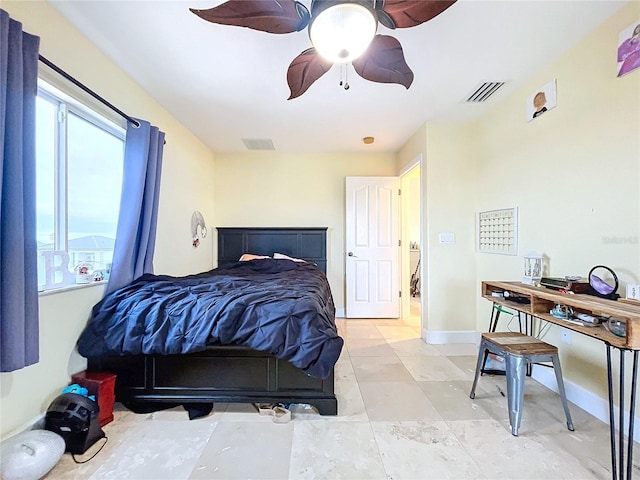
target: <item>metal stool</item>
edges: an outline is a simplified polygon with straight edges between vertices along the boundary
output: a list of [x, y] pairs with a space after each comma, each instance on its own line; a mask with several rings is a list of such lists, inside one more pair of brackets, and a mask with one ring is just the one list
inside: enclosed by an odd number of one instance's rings
[[574, 428], [571, 418], [566, 397], [557, 347], [546, 343], [534, 337], [515, 332], [495, 332], [491, 333], [483, 333], [479, 351], [475, 376], [470, 395], [471, 400], [475, 398], [476, 385], [485, 361], [486, 356], [489, 352], [505, 357], [506, 369], [507, 397], [512, 435], [517, 436], [522, 416], [522, 410], [524, 395], [524, 382], [527, 366], [532, 363], [552, 361], [560, 395], [566, 416], [568, 429], [573, 432]]

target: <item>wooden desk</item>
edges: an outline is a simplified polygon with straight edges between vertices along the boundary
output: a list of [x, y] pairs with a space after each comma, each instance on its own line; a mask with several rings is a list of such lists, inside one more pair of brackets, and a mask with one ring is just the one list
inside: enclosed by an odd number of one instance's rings
[[[527, 285], [517, 282], [482, 281], [482, 296], [497, 304], [534, 316], [563, 327], [598, 339], [616, 348], [631, 350], [640, 350], [640, 302], [636, 305], [631, 303], [609, 300], [590, 295], [561, 293], [544, 287], [538, 287]], [[596, 316], [603, 315], [610, 316], [624, 320], [627, 325], [626, 339], [619, 337], [611, 333], [601, 326], [593, 327], [584, 327], [570, 323], [552, 316], [549, 312], [557, 304], [563, 304], [572, 307], [576, 313], [585, 313]], [[530, 304], [523, 304], [500, 297], [493, 297], [492, 292], [505, 292], [505, 291], [529, 298]]]
[[[637, 377], [638, 371], [638, 353], [640, 349], [640, 303], [636, 302], [615, 301], [589, 295], [563, 293], [543, 287], [526, 285], [519, 282], [482, 281], [482, 296], [494, 303], [566, 328], [602, 341], [606, 346], [608, 382], [609, 415], [612, 465], [612, 479], [632, 479], [633, 441]], [[588, 327], [574, 324], [552, 316], [549, 312], [557, 304], [569, 305], [577, 313], [585, 313], [595, 316], [611, 316], [626, 322], [626, 338], [616, 336], [602, 326]], [[625, 369], [626, 352], [631, 352], [633, 360], [627, 441], [626, 458], [625, 453], [624, 425]], [[619, 388], [618, 393], [619, 419], [619, 435], [616, 439], [615, 424], [611, 348], [616, 348], [620, 350]], [[492, 292], [506, 292], [528, 299], [530, 303], [519, 303], [500, 296], [493, 296]], [[496, 319], [492, 318], [491, 327], [495, 328]]]

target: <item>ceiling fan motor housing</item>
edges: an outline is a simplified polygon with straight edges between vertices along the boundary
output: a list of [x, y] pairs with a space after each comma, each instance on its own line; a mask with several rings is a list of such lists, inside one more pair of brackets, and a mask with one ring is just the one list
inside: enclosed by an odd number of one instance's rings
[[314, 0], [311, 5], [311, 18], [308, 29], [310, 40], [320, 55], [334, 63], [347, 63], [356, 59], [365, 52], [376, 34], [378, 23], [375, 7], [375, 0]]
[[367, 8], [373, 12], [375, 11], [377, 4], [382, 4], [383, 2], [379, 0], [312, 0], [310, 9], [312, 17], [314, 17], [324, 10], [330, 7], [342, 4], [356, 4], [361, 5]]
[[327, 8], [340, 4], [348, 3], [361, 5], [370, 10], [377, 21], [389, 29], [396, 29], [396, 25], [392, 18], [383, 10], [385, 0], [312, 0], [311, 7], [311, 16], [316, 17], [321, 12]]

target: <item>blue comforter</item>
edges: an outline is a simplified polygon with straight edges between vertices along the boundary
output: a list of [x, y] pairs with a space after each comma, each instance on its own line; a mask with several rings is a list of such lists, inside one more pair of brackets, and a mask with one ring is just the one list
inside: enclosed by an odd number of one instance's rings
[[308, 374], [323, 379], [328, 377], [342, 349], [343, 341], [338, 335], [335, 323], [335, 310], [329, 285], [323, 272], [315, 265], [284, 260], [261, 259], [227, 265], [204, 273], [183, 277], [144, 275], [130, 284], [108, 295], [93, 308], [92, 316], [78, 341], [78, 352], [86, 358], [114, 355], [159, 354], [180, 354], [201, 351], [211, 344], [241, 345], [267, 353], [277, 358], [287, 360]]

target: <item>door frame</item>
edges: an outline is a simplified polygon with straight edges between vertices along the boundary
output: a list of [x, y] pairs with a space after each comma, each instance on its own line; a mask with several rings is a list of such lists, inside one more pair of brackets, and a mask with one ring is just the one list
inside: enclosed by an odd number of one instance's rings
[[[420, 306], [421, 330], [424, 331], [425, 327], [425, 308], [426, 306], [424, 301], [426, 289], [426, 270], [425, 266], [427, 245], [424, 227], [424, 168], [422, 154], [419, 154], [401, 170], [399, 174], [401, 187], [404, 190], [407, 175], [416, 168], [420, 168], [419, 183], [419, 230], [420, 262], [419, 274], [420, 282]], [[402, 298], [401, 305], [401, 317], [409, 316], [410, 312], [410, 280], [412, 272], [410, 272], [410, 242], [408, 226], [406, 221], [406, 217], [409, 207], [409, 196], [403, 192], [400, 201], [400, 236], [402, 244], [400, 265]]]

